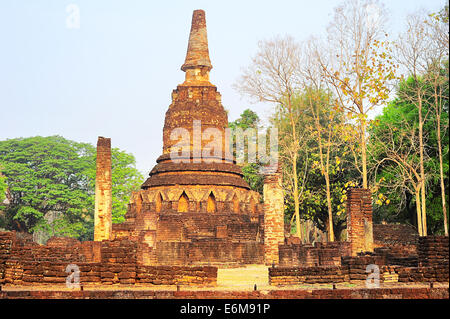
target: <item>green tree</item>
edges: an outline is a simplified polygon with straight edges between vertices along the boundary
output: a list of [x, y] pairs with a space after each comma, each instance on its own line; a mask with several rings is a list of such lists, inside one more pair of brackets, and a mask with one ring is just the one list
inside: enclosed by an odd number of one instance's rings
[[125, 215], [127, 211], [127, 205], [129, 202], [132, 192], [139, 190], [144, 180], [142, 174], [136, 169], [135, 162], [135, 158], [132, 154], [121, 151], [116, 148], [112, 148], [112, 160], [111, 164], [112, 168], [112, 223], [120, 223], [125, 221]]
[[[6, 182], [6, 177], [1, 174], [0, 175], [0, 205], [5, 200], [6, 196], [7, 185]], [[1, 171], [1, 166], [0, 168], [0, 173]]]
[[[261, 166], [259, 162], [254, 163], [247, 163], [242, 166], [242, 170], [243, 176], [246, 181], [249, 185], [251, 189], [261, 194], [262, 196], [263, 192], [264, 176], [259, 173]], [[260, 121], [259, 116], [253, 111], [249, 109], [245, 109], [239, 118], [232, 122], [229, 122], [229, 126], [233, 131], [239, 128], [245, 131], [247, 129], [253, 129], [258, 130]]]
[[[449, 160], [448, 127], [448, 99], [442, 99], [442, 112], [433, 112], [435, 100], [434, 93], [436, 88], [432, 83], [428, 86], [425, 82], [431, 77], [425, 76], [418, 80], [422, 82], [417, 84], [417, 78], [411, 77], [399, 84], [398, 97], [386, 107], [381, 115], [377, 117], [370, 129], [370, 141], [369, 146], [372, 165], [376, 168], [373, 172], [377, 193], [376, 208], [374, 212], [374, 220], [381, 221], [408, 223], [416, 225], [420, 235], [424, 235], [423, 229], [422, 202], [422, 181], [420, 170], [421, 159], [419, 149], [419, 124], [423, 121], [422, 130], [424, 149], [424, 170], [426, 174], [425, 184], [427, 191], [425, 199], [425, 205], [433, 208], [427, 211], [426, 223], [431, 233], [442, 233], [444, 220], [443, 207], [441, 200], [441, 176], [444, 176], [444, 183], [448, 185]], [[424, 90], [421, 112], [428, 114], [426, 122], [420, 118], [420, 111], [410, 99], [404, 97], [410, 95], [414, 96], [418, 85]], [[443, 156], [441, 167], [439, 154], [438, 135], [442, 138], [441, 152]], [[448, 97], [448, 76], [445, 84], [443, 84], [444, 94]], [[440, 118], [440, 134], [436, 131], [437, 114]], [[448, 74], [448, 62], [442, 72]]]
[[[76, 237], [82, 239], [93, 239], [94, 194], [96, 162], [96, 148], [90, 144], [71, 141], [59, 136], [43, 137], [38, 136], [27, 138], [17, 138], [0, 142], [0, 163], [2, 163], [2, 172], [5, 176], [11, 197], [11, 201], [6, 209], [6, 213], [2, 223], [7, 229], [31, 232], [38, 230], [42, 230], [52, 235]], [[134, 166], [134, 158], [128, 154], [113, 148], [112, 152], [113, 208], [113, 221], [118, 222], [123, 220], [124, 211], [129, 198], [124, 192], [135, 188], [143, 179]], [[50, 224], [44, 217], [48, 212], [59, 212], [59, 217]]]

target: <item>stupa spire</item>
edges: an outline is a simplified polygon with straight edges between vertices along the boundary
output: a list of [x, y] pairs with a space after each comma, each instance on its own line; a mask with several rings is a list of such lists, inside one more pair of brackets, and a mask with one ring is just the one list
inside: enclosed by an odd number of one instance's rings
[[186, 79], [185, 83], [200, 82], [209, 82], [209, 72], [212, 68], [212, 65], [210, 61], [209, 54], [206, 25], [205, 12], [204, 10], [194, 10], [192, 17], [192, 21], [188, 45], [187, 52], [184, 64], [181, 66], [181, 70], [186, 71]]

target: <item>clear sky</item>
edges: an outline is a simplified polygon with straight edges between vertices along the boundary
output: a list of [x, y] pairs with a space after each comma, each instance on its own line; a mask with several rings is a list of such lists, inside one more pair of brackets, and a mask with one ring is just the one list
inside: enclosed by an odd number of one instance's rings
[[[171, 91], [185, 79], [180, 68], [184, 61], [193, 9], [202, 9], [206, 12], [210, 57], [213, 65], [211, 80], [222, 94], [222, 103], [229, 112], [229, 120], [235, 120], [245, 108], [251, 108], [264, 119], [270, 111], [270, 105], [252, 105], [231, 87], [256, 51], [258, 41], [276, 35], [290, 35], [301, 41], [312, 35], [322, 35], [332, 18], [333, 8], [341, 2], [337, 0], [216, 1], [82, 0], [0, 0], [0, 140], [18, 137], [60, 135], [72, 140], [95, 144], [98, 136], [112, 137], [112, 146], [135, 154], [139, 170], [147, 175], [162, 151], [162, 132], [165, 113], [171, 101]], [[444, 6], [446, 0], [383, 0], [390, 17], [390, 30], [394, 34], [402, 28], [407, 14], [421, 8], [436, 12]], [[75, 11], [66, 12], [69, 4], [75, 4], [79, 11], [79, 28], [67, 27]]]

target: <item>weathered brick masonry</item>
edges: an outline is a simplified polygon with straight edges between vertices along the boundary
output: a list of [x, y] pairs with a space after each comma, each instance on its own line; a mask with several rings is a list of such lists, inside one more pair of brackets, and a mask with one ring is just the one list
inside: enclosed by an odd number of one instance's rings
[[277, 173], [265, 176], [264, 189], [264, 237], [264, 255], [266, 264], [279, 264], [279, 245], [284, 243], [284, 196], [282, 186], [282, 179], [280, 170], [277, 170]]
[[94, 230], [94, 241], [110, 240], [112, 229], [112, 186], [111, 177], [112, 179], [111, 170], [111, 139], [102, 137], [99, 137], [97, 144], [97, 166], [96, 175], [95, 198]]
[[348, 190], [347, 195], [347, 235], [350, 245], [351, 255], [355, 256], [359, 252], [373, 251], [373, 236], [372, 213], [372, 199], [370, 189], [353, 188]]
[[[303, 256], [310, 257], [309, 262], [299, 259], [294, 260], [299, 266], [294, 267], [289, 266], [269, 268], [269, 282], [273, 285], [287, 285], [307, 283], [335, 283], [345, 281], [359, 281], [366, 280], [368, 275], [367, 266], [372, 265], [378, 266], [381, 282], [449, 282], [448, 253], [448, 237], [440, 236], [420, 237], [417, 249], [420, 255], [404, 256], [397, 256], [395, 251], [392, 252], [390, 247], [376, 248], [373, 252], [359, 253], [355, 256], [341, 255], [339, 264], [332, 266], [321, 265], [317, 256], [320, 249], [313, 246], [308, 247], [300, 246], [295, 250], [288, 246], [280, 247], [280, 252], [283, 256], [284, 265], [289, 265], [290, 254], [294, 251]], [[311, 267], [312, 263], [316, 267]]]
[[[258, 193], [251, 190], [243, 176], [241, 169], [230, 154], [229, 139], [225, 132], [228, 125], [227, 114], [221, 102], [221, 96], [216, 87], [208, 80], [212, 66], [209, 56], [205, 14], [204, 10], [195, 10], [192, 17], [192, 22], [185, 61], [181, 68], [185, 73], [185, 81], [172, 91], [172, 101], [166, 113], [163, 131], [163, 153], [157, 160], [156, 166], [150, 171], [148, 179], [144, 182], [140, 190], [132, 195], [125, 223], [113, 226], [112, 239], [129, 239], [137, 242], [137, 260], [144, 265], [198, 265], [219, 263], [234, 265], [256, 263], [264, 263], [264, 210]], [[173, 133], [181, 129], [187, 139], [173, 138]], [[209, 136], [208, 131], [214, 130], [219, 136]], [[277, 213], [282, 215], [282, 209], [278, 209]]]
[[13, 299], [400, 299], [449, 299], [449, 293], [448, 288], [374, 288], [370, 289], [317, 289], [313, 290], [299, 289], [291, 290], [287, 289], [267, 291], [192, 291], [188, 290], [174, 291], [128, 290], [113, 290], [115, 291], [101, 290], [67, 291], [0, 291], [0, 298]]
[[47, 284], [56, 285], [60, 284], [64, 287], [67, 278], [66, 267], [70, 265], [76, 265], [80, 271], [80, 284], [98, 284], [105, 285], [120, 284], [129, 285], [138, 284], [169, 285], [173, 284], [188, 285], [215, 286], [217, 277], [217, 267], [144, 266], [137, 261], [138, 244], [134, 241], [126, 240], [116, 240], [97, 242], [81, 242], [68, 238], [51, 238], [47, 245], [43, 246], [30, 242], [24, 242], [17, 238], [15, 232], [0, 232], [0, 284], [25, 285]]

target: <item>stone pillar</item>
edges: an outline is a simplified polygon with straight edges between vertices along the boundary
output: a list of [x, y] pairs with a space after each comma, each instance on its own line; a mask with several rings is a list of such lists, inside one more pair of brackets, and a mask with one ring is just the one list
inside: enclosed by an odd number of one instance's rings
[[372, 199], [370, 189], [354, 188], [348, 190], [347, 195], [347, 239], [350, 243], [350, 247], [351, 255], [354, 256], [359, 252], [373, 252], [373, 233], [372, 210]]
[[112, 228], [112, 191], [111, 168], [111, 139], [109, 138], [99, 137], [97, 144], [97, 167], [96, 176], [95, 199], [94, 233], [94, 241], [108, 240], [111, 238]]
[[279, 264], [279, 244], [284, 244], [284, 198], [282, 186], [282, 174], [278, 171], [275, 173], [270, 175], [266, 175], [263, 188], [264, 202], [264, 247], [265, 261], [266, 265]]

